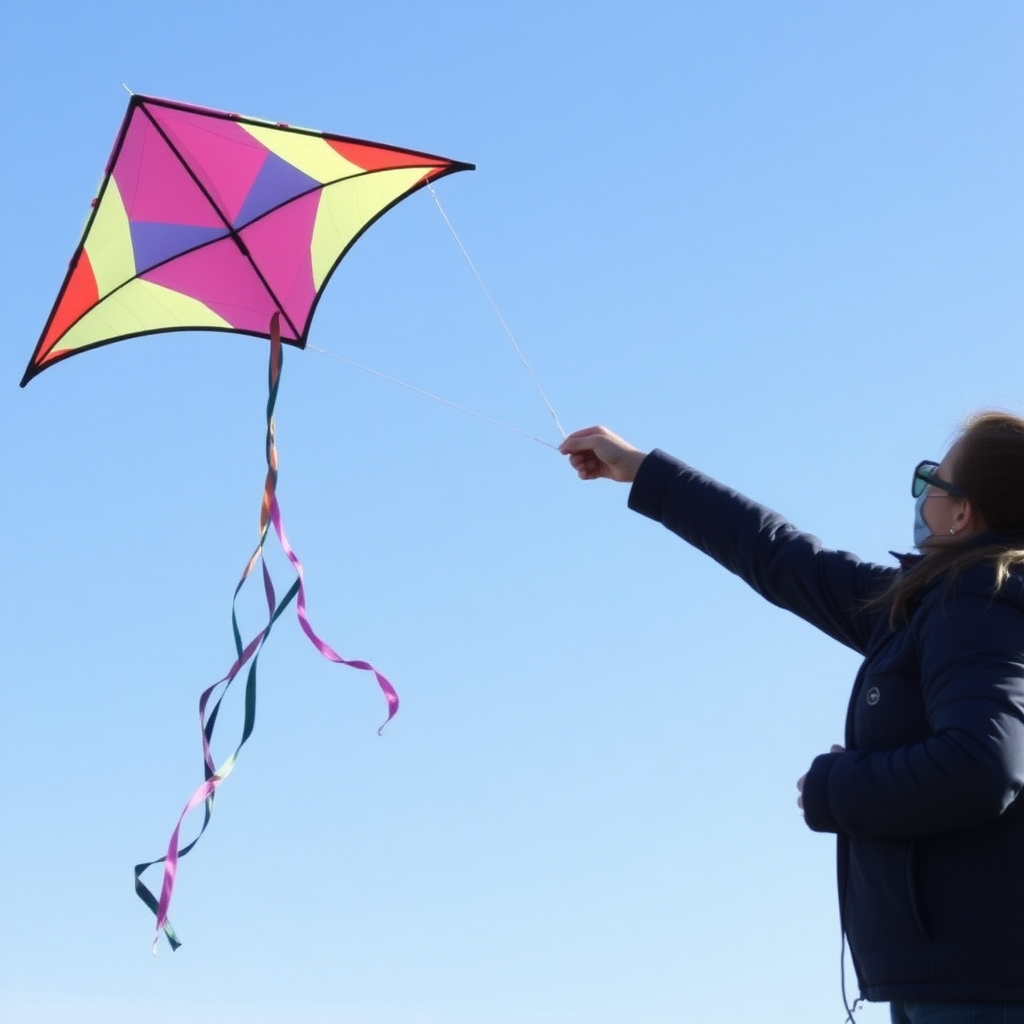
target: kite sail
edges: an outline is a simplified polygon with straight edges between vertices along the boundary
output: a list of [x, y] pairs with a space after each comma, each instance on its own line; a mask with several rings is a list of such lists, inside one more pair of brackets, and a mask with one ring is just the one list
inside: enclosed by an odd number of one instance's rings
[[474, 166], [427, 154], [133, 94], [90, 217], [58, 297], [21, 382], [22, 386], [51, 364], [85, 350], [140, 335], [179, 330], [231, 331], [268, 338], [271, 316], [279, 314], [282, 341], [304, 348], [317, 301], [337, 264], [364, 230], [401, 199], [439, 178]]
[[[398, 201], [443, 176], [474, 166], [438, 156], [133, 94], [80, 243], [21, 383], [22, 387], [49, 366], [80, 352], [140, 335], [185, 330], [231, 331], [267, 339], [270, 343], [266, 443], [267, 474], [261, 503], [259, 540], [235, 589], [231, 614], [235, 659], [225, 675], [201, 694], [199, 703], [204, 778], [185, 804], [163, 857], [135, 866], [136, 892], [156, 916], [157, 939], [162, 930], [173, 949], [181, 945], [168, 918], [178, 861], [193, 848], [209, 824], [216, 789], [230, 773], [255, 723], [256, 663], [272, 627], [294, 599], [301, 630], [326, 659], [374, 674], [388, 705], [386, 725], [398, 710], [398, 695], [389, 681], [370, 662], [343, 659], [313, 631], [307, 615], [302, 564], [286, 537], [276, 492], [278, 470], [274, 416], [285, 343], [305, 348], [315, 307], [333, 271], [360, 235]], [[248, 666], [241, 737], [235, 751], [217, 766], [210, 746], [227, 687]], [[259, 565], [268, 609], [264, 626], [245, 643], [236, 615], [237, 595]], [[296, 577], [279, 599], [263, 555], [272, 529]], [[183, 820], [202, 804], [206, 814], [197, 835], [184, 847], [179, 843]], [[141, 880], [146, 869], [163, 864], [163, 881], [158, 899]]]

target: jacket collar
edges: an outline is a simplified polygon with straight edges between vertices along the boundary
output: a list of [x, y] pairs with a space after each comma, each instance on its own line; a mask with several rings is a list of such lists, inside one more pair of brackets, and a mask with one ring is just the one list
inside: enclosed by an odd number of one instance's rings
[[[1015, 543], [1014, 539], [1010, 534], [992, 531], [981, 534], [966, 541], [965, 546], [970, 547], [979, 547], [996, 544], [1010, 546]], [[888, 551], [895, 558], [901, 569], [906, 570], [911, 568], [920, 563], [925, 556], [920, 553], [902, 553], [894, 551]]]

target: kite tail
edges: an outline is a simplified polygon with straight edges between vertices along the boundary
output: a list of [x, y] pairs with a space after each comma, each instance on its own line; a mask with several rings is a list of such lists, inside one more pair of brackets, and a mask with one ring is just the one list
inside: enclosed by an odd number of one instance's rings
[[[392, 683], [369, 662], [342, 658], [314, 632], [309, 622], [306, 607], [303, 565], [287, 539], [276, 494], [278, 471], [274, 415], [283, 358], [278, 313], [271, 320], [266, 443], [267, 473], [261, 506], [259, 542], [250, 557], [232, 596], [231, 621], [236, 657], [226, 674], [202, 693], [198, 704], [202, 737], [204, 780], [189, 798], [176, 823], [163, 857], [134, 867], [136, 893], [156, 917], [155, 954], [161, 930], [174, 951], [182, 945], [168, 917], [173, 895], [179, 860], [195, 847], [211, 820], [216, 790], [233, 770], [242, 748], [252, 733], [255, 722], [257, 660], [272, 627], [293, 599], [297, 599], [297, 616], [303, 632], [323, 657], [332, 662], [373, 673], [387, 702], [387, 717], [378, 730], [379, 735], [398, 710], [400, 700]], [[215, 766], [211, 744], [221, 705], [233, 680], [247, 664], [248, 668], [244, 698], [244, 718], [240, 742], [220, 766]], [[261, 567], [268, 618], [265, 626], [244, 645], [236, 611], [240, 592], [258, 563]], [[271, 525], [297, 577], [279, 603], [263, 553]], [[180, 847], [180, 835], [184, 820], [202, 803], [205, 816], [197, 834], [186, 846]], [[147, 869], [163, 863], [164, 867], [160, 895], [157, 899], [140, 877]]]

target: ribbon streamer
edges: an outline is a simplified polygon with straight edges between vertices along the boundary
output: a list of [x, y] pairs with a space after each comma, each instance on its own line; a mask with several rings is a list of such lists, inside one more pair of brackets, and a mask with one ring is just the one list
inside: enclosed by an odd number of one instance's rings
[[[260, 535], [232, 597], [231, 621], [236, 657], [226, 674], [200, 694], [199, 709], [203, 754], [204, 780], [190, 796], [175, 825], [164, 856], [134, 867], [136, 893], [156, 917], [155, 954], [161, 930], [173, 950], [182, 945], [168, 917], [179, 860], [193, 849], [210, 823], [216, 790], [230, 774], [255, 725], [256, 673], [259, 654], [275, 622], [294, 599], [302, 632], [325, 659], [338, 664], [373, 673], [387, 703], [387, 717], [378, 729], [380, 734], [399, 708], [399, 696], [389, 680], [368, 661], [344, 659], [317, 635], [308, 620], [302, 563], [287, 539], [276, 494], [278, 471], [274, 414], [283, 360], [278, 312], [271, 318], [266, 441], [267, 472], [260, 514]], [[238, 746], [217, 768], [212, 753], [212, 740], [222, 702], [232, 682], [247, 664], [248, 668], [244, 698], [244, 721]], [[239, 593], [257, 565], [261, 567], [268, 616], [265, 626], [245, 645], [236, 615]], [[271, 527], [295, 573], [295, 580], [279, 602], [263, 553]], [[202, 803], [205, 816], [196, 836], [184, 848], [179, 846], [183, 821]], [[159, 864], [165, 865], [159, 900], [141, 880], [146, 870]]]

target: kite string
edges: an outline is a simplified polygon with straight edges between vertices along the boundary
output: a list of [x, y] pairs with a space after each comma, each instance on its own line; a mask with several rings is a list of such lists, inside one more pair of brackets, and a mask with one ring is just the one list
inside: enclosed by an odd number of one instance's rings
[[351, 367], [374, 376], [455, 410], [480, 419], [497, 427], [523, 436], [555, 450], [557, 446], [524, 430], [452, 401], [335, 353], [307, 343], [306, 349], [338, 360]]
[[558, 416], [542, 387], [537, 376], [518, 343], [464, 245], [444, 210], [432, 185], [428, 182], [427, 187], [443, 220], [447, 226], [496, 316], [517, 355], [532, 381], [535, 388], [545, 405], [563, 439], [567, 436]]

